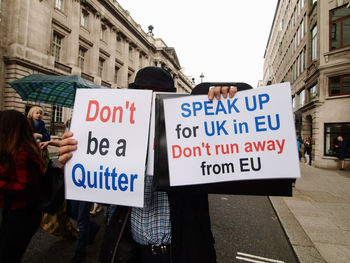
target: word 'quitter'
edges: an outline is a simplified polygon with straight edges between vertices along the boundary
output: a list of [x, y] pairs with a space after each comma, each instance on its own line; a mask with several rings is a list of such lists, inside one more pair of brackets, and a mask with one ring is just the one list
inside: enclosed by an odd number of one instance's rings
[[78, 163], [73, 166], [72, 173], [72, 180], [75, 186], [85, 188], [98, 189], [102, 189], [115, 191], [119, 190], [123, 192], [128, 191], [133, 192], [135, 182], [138, 178], [138, 174], [132, 174], [128, 175], [125, 173], [121, 173], [117, 174], [116, 168], [111, 169], [108, 167], [104, 168], [101, 164], [99, 171], [86, 171], [83, 165]]

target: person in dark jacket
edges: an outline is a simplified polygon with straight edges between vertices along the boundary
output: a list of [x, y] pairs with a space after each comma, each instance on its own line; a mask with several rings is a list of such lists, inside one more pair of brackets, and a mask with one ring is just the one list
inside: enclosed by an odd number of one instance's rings
[[347, 152], [347, 147], [346, 143], [343, 138], [342, 136], [338, 136], [337, 139], [337, 144], [335, 146], [338, 152], [338, 157], [340, 161], [341, 166], [340, 170], [344, 170], [345, 168], [345, 159]]
[[[213, 236], [211, 230], [208, 199], [208, 194], [153, 192], [152, 187], [153, 177], [146, 174], [145, 179], [144, 208], [139, 208], [120, 206], [116, 206], [115, 211], [110, 219], [102, 242], [100, 254], [100, 262], [104, 263], [111, 262], [141, 262], [154, 263], [158, 262], [187, 263], [216, 263], [216, 257]], [[134, 89], [147, 89], [155, 91], [175, 92], [174, 82], [168, 71], [158, 67], [145, 67], [136, 73], [135, 82], [128, 86]], [[59, 150], [60, 156], [59, 160], [63, 165], [72, 155], [71, 151], [76, 150], [76, 142], [72, 137], [73, 133], [65, 133], [62, 138], [62, 145]], [[225, 97], [230, 96], [232, 99], [238, 88], [223, 87], [216, 87], [206, 92], [211, 100], [215, 97], [219, 99], [221, 95]]]
[[42, 187], [42, 183], [44, 176], [44, 170], [39, 147], [33, 136], [33, 131], [31, 125], [25, 116], [20, 112], [13, 110], [8, 110], [4, 111], [0, 111], [0, 207], [2, 214], [0, 229], [0, 262], [5, 263], [12, 262], [10, 263], [20, 262], [31, 239], [37, 230], [41, 222], [42, 214], [36, 207], [38, 199], [38, 194]]

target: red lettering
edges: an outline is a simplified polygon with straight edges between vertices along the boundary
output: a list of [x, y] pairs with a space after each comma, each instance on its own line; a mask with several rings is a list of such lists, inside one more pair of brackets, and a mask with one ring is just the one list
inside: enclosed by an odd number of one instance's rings
[[115, 122], [116, 120], [116, 114], [118, 110], [119, 112], [119, 123], [122, 123], [123, 109], [121, 106], [117, 106], [119, 107], [114, 107], [113, 109], [113, 113], [112, 122]]
[[[97, 118], [99, 109], [99, 105], [98, 101], [94, 100], [89, 100], [88, 109], [86, 119], [86, 121], [93, 121]], [[95, 109], [95, 115], [91, 116], [93, 117], [90, 116], [91, 106], [94, 104], [96, 108]]]
[[[101, 109], [100, 118], [102, 122], [106, 122], [109, 120], [111, 113], [111, 112], [110, 108], [107, 106], [105, 106]], [[108, 116], [104, 117], [104, 111], [108, 112], [107, 113], [107, 115]]]
[[134, 112], [136, 109], [135, 105], [134, 107], [134, 102], [133, 102], [130, 109], [130, 123], [133, 124], [135, 123], [134, 116]]
[[[181, 147], [178, 145], [173, 145], [172, 148], [172, 155], [174, 159], [179, 158], [180, 158], [182, 154]], [[176, 154], [176, 149], [178, 150], [178, 154]]]

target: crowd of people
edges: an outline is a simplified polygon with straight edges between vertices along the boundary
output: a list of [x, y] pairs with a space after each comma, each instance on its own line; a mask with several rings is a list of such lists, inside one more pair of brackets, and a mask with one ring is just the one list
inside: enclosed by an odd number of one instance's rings
[[[53, 218], [62, 224], [62, 215], [64, 218], [65, 230], [70, 232], [72, 238], [77, 236], [78, 240], [76, 250], [70, 262], [83, 262], [87, 254], [86, 250], [88, 245], [93, 242], [94, 238], [100, 227], [90, 217], [101, 210], [102, 204], [95, 204], [84, 201], [66, 200], [60, 211], [61, 215], [46, 216], [36, 208], [46, 169], [50, 160], [47, 145], [57, 146], [60, 154], [59, 161], [64, 165], [71, 157], [77, 145], [72, 133], [68, 130], [59, 141], [52, 141], [43, 119], [43, 109], [35, 105], [29, 111], [27, 116], [15, 110], [0, 111], [0, 210], [1, 214], [0, 237], [0, 262], [20, 262], [31, 239], [40, 225], [45, 226]], [[208, 195], [188, 193], [184, 194], [157, 192], [152, 191], [152, 176], [145, 175], [145, 203], [143, 208], [108, 205], [107, 225], [101, 246], [100, 262], [205, 262], [216, 262], [216, 256], [214, 246], [214, 240], [210, 226]], [[131, 89], [147, 89], [155, 91], [175, 92], [174, 82], [169, 72], [161, 68], [155, 67], [147, 67], [140, 70], [136, 75], [135, 82], [129, 85]], [[237, 91], [236, 87], [214, 87], [208, 91], [208, 98], [233, 97]], [[69, 218], [76, 219], [78, 231], [70, 223]]]
[[[311, 165], [312, 140], [311, 137], [307, 137], [304, 141], [299, 137], [297, 140], [297, 144], [299, 156], [299, 160], [304, 162], [305, 164], [310, 165]], [[348, 150], [346, 142], [343, 138], [342, 136], [337, 136], [335, 141], [334, 144], [334, 150], [338, 159], [339, 159], [340, 163], [340, 170], [344, 170], [345, 168], [345, 157], [347, 156], [347, 152]]]

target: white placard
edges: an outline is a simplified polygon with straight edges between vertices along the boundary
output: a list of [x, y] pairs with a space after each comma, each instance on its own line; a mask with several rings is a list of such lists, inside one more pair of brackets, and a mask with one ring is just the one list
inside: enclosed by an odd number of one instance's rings
[[74, 138], [78, 141], [78, 149], [73, 153], [73, 157], [65, 166], [66, 199], [70, 199], [131, 206], [142, 207], [144, 196], [144, 177], [147, 147], [152, 94], [152, 91], [142, 90], [91, 89], [77, 89], [72, 119], [71, 130], [74, 134]]
[[262, 179], [295, 178], [300, 177], [300, 172], [296, 138], [292, 107], [290, 87], [290, 83], [283, 83], [239, 92], [232, 98], [209, 101], [206, 95], [184, 97], [164, 100], [166, 131], [168, 153], [170, 186], [176, 186], [240, 180]]

